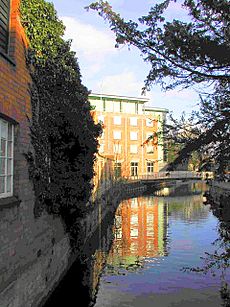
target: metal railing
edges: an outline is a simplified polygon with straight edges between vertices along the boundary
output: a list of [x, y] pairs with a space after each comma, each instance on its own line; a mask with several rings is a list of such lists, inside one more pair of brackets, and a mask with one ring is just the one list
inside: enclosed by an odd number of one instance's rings
[[[146, 174], [139, 176], [135, 176], [129, 177], [126, 179], [131, 180], [149, 180], [168, 179], [192, 179], [206, 179], [206, 173], [201, 172], [185, 171], [173, 171], [169, 172], [158, 172], [150, 174]], [[209, 177], [207, 178], [210, 178], [210, 174]]]

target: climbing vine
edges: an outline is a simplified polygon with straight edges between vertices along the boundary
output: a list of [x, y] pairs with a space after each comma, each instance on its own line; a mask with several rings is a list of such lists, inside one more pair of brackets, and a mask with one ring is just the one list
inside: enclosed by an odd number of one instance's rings
[[79, 66], [75, 54], [71, 49], [71, 43], [63, 39], [65, 27], [59, 19], [52, 3], [41, 0], [22, 0], [20, 9], [22, 23], [29, 41], [29, 47], [27, 51], [27, 63], [31, 76], [31, 82], [30, 86], [32, 115], [30, 124], [33, 149], [26, 154], [30, 175], [33, 181], [36, 199], [35, 210], [36, 217], [45, 209], [48, 213], [60, 215], [65, 223], [68, 232], [73, 232], [76, 218], [85, 214], [86, 210], [86, 203], [91, 193], [93, 172], [93, 166], [98, 144], [97, 139], [100, 133], [101, 127], [95, 124], [90, 113], [91, 108], [87, 98], [89, 93], [86, 87], [82, 85]]

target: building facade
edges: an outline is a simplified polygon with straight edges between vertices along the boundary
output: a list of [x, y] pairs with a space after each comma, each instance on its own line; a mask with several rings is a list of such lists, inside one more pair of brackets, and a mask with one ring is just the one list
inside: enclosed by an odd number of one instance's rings
[[24, 30], [20, 21], [20, 0], [0, 0], [0, 235], [0, 306], [37, 306], [43, 297], [47, 295], [68, 265], [69, 249], [68, 239], [64, 232], [64, 228], [60, 219], [44, 214], [39, 218], [34, 218], [34, 204], [35, 200], [32, 182], [29, 177], [28, 165], [24, 155], [32, 149], [28, 117], [31, 118], [31, 108], [29, 86], [31, 80], [26, 63], [25, 53], [28, 43]]
[[115, 177], [136, 178], [146, 175], [149, 175], [155, 172], [159, 172], [165, 165], [164, 154], [163, 123], [164, 125], [167, 109], [145, 106], [150, 101], [145, 98], [140, 98], [98, 94], [89, 94], [89, 100], [94, 109], [97, 121], [101, 123], [103, 128], [103, 133], [99, 140], [99, 154], [105, 157], [109, 157], [113, 159]]

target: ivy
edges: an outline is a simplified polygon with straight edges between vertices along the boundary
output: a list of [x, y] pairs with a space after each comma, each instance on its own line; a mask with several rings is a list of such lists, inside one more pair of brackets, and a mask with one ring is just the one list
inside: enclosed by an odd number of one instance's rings
[[75, 54], [71, 49], [71, 43], [63, 39], [65, 27], [58, 17], [53, 5], [43, 0], [21, 0], [21, 19], [30, 44], [27, 53], [27, 62], [31, 77], [30, 91], [31, 95], [32, 118], [30, 122], [33, 150], [26, 154], [30, 175], [33, 181], [36, 200], [34, 215], [38, 216], [45, 210], [49, 213], [61, 216], [68, 232], [72, 235], [76, 232], [76, 222], [77, 218], [86, 214], [86, 203], [90, 197], [92, 186], [92, 179], [94, 174], [93, 167], [98, 145], [97, 139], [101, 131], [100, 125], [95, 125], [90, 113], [91, 109], [88, 100], [88, 89], [82, 84], [79, 66]]

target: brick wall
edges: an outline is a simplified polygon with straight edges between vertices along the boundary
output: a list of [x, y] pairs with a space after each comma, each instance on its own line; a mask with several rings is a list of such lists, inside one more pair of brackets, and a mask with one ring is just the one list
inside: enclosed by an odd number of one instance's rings
[[30, 76], [26, 68], [25, 57], [25, 49], [27, 45], [27, 40], [20, 22], [19, 13], [19, 0], [11, 0], [10, 36], [9, 51], [7, 54], [0, 53], [0, 117], [11, 122], [15, 125], [14, 170], [14, 184], [13, 197], [4, 198], [0, 198], [0, 306], [4, 307], [9, 306], [22, 307], [36, 306], [40, 299], [48, 293], [67, 266], [69, 254], [69, 243], [60, 220], [44, 214], [39, 219], [35, 219], [33, 214], [34, 202], [33, 186], [28, 174], [28, 167], [24, 155], [31, 147], [27, 116], [31, 117], [31, 109], [30, 98], [28, 90], [28, 84], [30, 81]]

